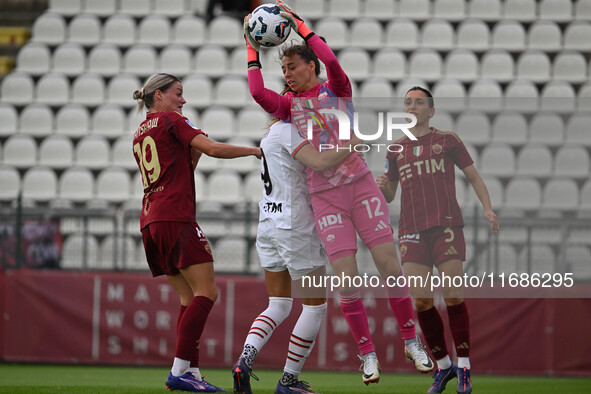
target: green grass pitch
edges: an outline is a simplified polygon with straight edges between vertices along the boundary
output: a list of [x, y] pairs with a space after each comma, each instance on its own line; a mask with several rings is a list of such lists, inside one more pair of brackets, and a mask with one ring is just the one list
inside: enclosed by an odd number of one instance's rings
[[[17, 364], [0, 364], [0, 393], [41, 393], [45, 394], [58, 393], [85, 393], [89, 394], [112, 393], [165, 393], [164, 381], [169, 371], [167, 368], [135, 367], [77, 366]], [[344, 372], [319, 372], [305, 371], [300, 377], [311, 383], [314, 390], [323, 394], [369, 393], [373, 394], [408, 393], [426, 393], [431, 381], [431, 375], [383, 373], [380, 383], [366, 386], [362, 383], [360, 373]], [[474, 393], [591, 393], [591, 378], [541, 377], [516, 377], [481, 375], [474, 375], [473, 380]], [[260, 370], [255, 372], [261, 381], [252, 381], [252, 386], [255, 393], [272, 394], [281, 371]], [[203, 368], [203, 372], [211, 383], [232, 391], [232, 381], [230, 369], [213, 369]], [[455, 393], [455, 379], [448, 384], [445, 393]]]

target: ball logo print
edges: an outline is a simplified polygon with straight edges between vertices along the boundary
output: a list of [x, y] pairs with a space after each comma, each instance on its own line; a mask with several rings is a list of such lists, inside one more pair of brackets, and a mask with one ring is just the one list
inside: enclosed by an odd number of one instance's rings
[[281, 8], [273, 4], [263, 4], [255, 9], [252, 13], [248, 21], [249, 28], [249, 32], [252, 38], [261, 45], [267, 47], [271, 47], [279, 45], [285, 41], [291, 32], [291, 27], [288, 20], [280, 16]]

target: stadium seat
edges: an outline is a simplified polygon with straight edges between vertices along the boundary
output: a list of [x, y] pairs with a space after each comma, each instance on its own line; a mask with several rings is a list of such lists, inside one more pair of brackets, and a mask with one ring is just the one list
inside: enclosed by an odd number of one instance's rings
[[236, 131], [236, 126], [233, 111], [226, 107], [220, 106], [211, 106], [204, 111], [201, 118], [201, 123], [203, 131], [213, 140], [221, 140], [230, 138]]
[[74, 233], [66, 238], [63, 243], [60, 265], [61, 269], [86, 269], [96, 267], [98, 264], [98, 243], [96, 237], [90, 234], [83, 235], [83, 234]]
[[97, 74], [102, 76], [109, 77], [119, 73], [121, 69], [121, 53], [117, 46], [110, 44], [99, 44], [92, 48], [88, 56], [88, 72]]
[[84, 3], [83, 12], [90, 14], [94, 14], [102, 17], [106, 17], [116, 13], [117, 8], [116, 6], [117, 0], [103, 0], [99, 1], [85, 1]]
[[577, 21], [569, 23], [565, 30], [564, 35], [564, 48], [568, 50], [582, 51], [584, 52], [589, 50], [588, 38], [591, 34], [591, 24], [587, 21]]
[[211, 80], [205, 76], [197, 74], [191, 74], [183, 79], [183, 95], [188, 104], [198, 108], [203, 108], [208, 106], [212, 103], [213, 88]]
[[155, 0], [154, 5], [154, 13], [159, 14], [165, 15], [171, 17], [177, 17], [182, 15], [188, 11], [185, 7], [185, 0]]
[[77, 77], [72, 84], [72, 102], [73, 102], [89, 106], [97, 106], [102, 104], [105, 99], [105, 86], [103, 78], [99, 74], [85, 73]]
[[580, 200], [579, 198], [580, 204], [579, 209], [580, 211], [584, 211], [591, 212], [591, 180], [587, 180], [583, 185], [581, 188], [580, 195]]
[[35, 166], [28, 169], [25, 173], [22, 180], [22, 194], [23, 198], [30, 199], [36, 201], [47, 202], [57, 197], [57, 177], [55, 173], [51, 168], [43, 166]]
[[480, 171], [485, 175], [492, 175], [498, 177], [506, 177], [508, 178], [513, 176], [515, 172], [515, 155], [511, 147], [505, 144], [489, 144], [482, 150], [480, 158]]
[[120, 106], [112, 104], [104, 104], [96, 109], [93, 113], [90, 123], [90, 130], [92, 134], [99, 135], [109, 138], [119, 138], [127, 129], [125, 124], [126, 116], [123, 110]]
[[563, 144], [565, 140], [565, 130], [564, 123], [561, 116], [554, 112], [541, 111], [537, 113], [530, 119], [529, 126], [529, 139], [530, 143], [543, 144], [547, 146], [555, 147]]
[[444, 131], [455, 131], [455, 123], [452, 115], [448, 111], [440, 109], [439, 101], [438, 100], [437, 108], [439, 109], [435, 111], [435, 115], [431, 118], [430, 123], [431, 124], [438, 129]]
[[415, 50], [419, 45], [419, 29], [417, 25], [413, 20], [406, 18], [396, 18], [388, 23], [386, 27], [386, 45], [389, 47], [393, 47], [402, 50]]
[[52, 71], [62, 73], [68, 76], [76, 76], [84, 72], [86, 68], [86, 57], [83, 47], [77, 44], [66, 43], [61, 45], [54, 50], [52, 62]]
[[536, 0], [505, 0], [504, 4], [503, 15], [505, 19], [514, 20], [521, 22], [532, 22], [536, 20], [537, 16], [537, 7]]
[[84, 167], [72, 167], [67, 169], [66, 169], [60, 178], [59, 185], [59, 197], [79, 203], [86, 202], [94, 197], [94, 178], [90, 170]]
[[315, 20], [326, 14], [328, 6], [327, 1], [323, 0], [298, 0], [291, 3], [295, 4], [294, 8], [298, 10], [298, 14], [306, 19], [313, 19]]
[[12, 166], [21, 169], [30, 167], [35, 165], [37, 161], [37, 146], [34, 139], [30, 135], [24, 134], [16, 134], [11, 136], [5, 141], [3, 149], [3, 164]]
[[246, 177], [244, 181], [245, 197], [246, 201], [256, 204], [261, 201], [264, 195], [264, 190], [260, 172], [250, 172]]
[[32, 42], [24, 45], [17, 54], [16, 61], [16, 71], [31, 74], [29, 75], [39, 76], [48, 72], [50, 68], [51, 53], [47, 45], [43, 43]]
[[[248, 173], [254, 171], [260, 170], [260, 161], [253, 156], [247, 156], [226, 160], [220, 160], [220, 167], [225, 170], [230, 170], [243, 175]], [[248, 138], [234, 137], [226, 142], [230, 144], [238, 146], [254, 146], [252, 140]], [[242, 186], [239, 187], [242, 189]]]
[[539, 19], [546, 20], [546, 19], [551, 20], [562, 22], [566, 22], [572, 20], [573, 16], [573, 2], [570, 0], [541, 0], [539, 4]]
[[462, 82], [471, 82], [479, 78], [479, 61], [477, 56], [472, 51], [464, 49], [457, 49], [450, 52], [445, 59], [444, 74], [446, 78], [451, 78], [456, 79]]
[[441, 78], [442, 74], [442, 60], [441, 56], [437, 51], [430, 49], [418, 49], [411, 54], [409, 61], [409, 75], [414, 78], [419, 78], [431, 82], [435, 81]]
[[[136, 247], [132, 237], [128, 236], [122, 238], [109, 234], [100, 243], [98, 254], [98, 259], [96, 268], [107, 269], [111, 270], [115, 268], [120, 269], [129, 269], [129, 264], [132, 260], [136, 252], [135, 249]], [[123, 245], [125, 242], [125, 254], [123, 254]]]
[[[556, 257], [554, 251], [549, 245], [541, 244], [531, 244], [531, 269], [530, 273], [556, 273]], [[527, 248], [523, 248], [519, 256], [520, 260], [525, 267], [527, 267]]]
[[133, 106], [128, 112], [126, 118], [126, 130], [129, 130], [131, 132], [135, 132], [143, 121], [146, 120], [146, 108], [139, 112], [137, 110], [137, 106]]
[[247, 56], [246, 49], [243, 45], [234, 49], [230, 54], [228, 58], [228, 69], [227, 74], [241, 76], [245, 75], [244, 71], [247, 63]]
[[476, 51], [485, 51], [490, 48], [491, 44], [490, 30], [486, 23], [479, 19], [468, 19], [461, 22], [457, 28], [457, 48], [466, 49]]
[[224, 48], [218, 45], [208, 45], [200, 48], [195, 55], [195, 71], [198, 73], [207, 75], [213, 77], [220, 77], [226, 74], [228, 58], [227, 60], [227, 54]]
[[582, 281], [588, 281], [591, 277], [591, 270], [589, 267], [589, 261], [591, 261], [591, 250], [584, 246], [579, 246], [573, 245], [566, 248], [565, 259], [566, 257], [566, 271], [573, 273], [573, 277]]
[[371, 60], [369, 54], [363, 48], [351, 47], [339, 51], [338, 58], [341, 66], [347, 74], [349, 78], [356, 81], [365, 79], [370, 73]]
[[346, 24], [342, 19], [333, 17], [328, 17], [319, 20], [316, 25], [315, 30], [316, 34], [325, 38], [328, 43], [330, 43], [330, 47], [337, 50], [348, 46], [350, 41], [349, 29]]
[[399, 50], [395, 48], [384, 48], [376, 52], [373, 59], [373, 75], [376, 77], [386, 78], [392, 81], [399, 80], [403, 78], [407, 75], [406, 58], [404, 54]]
[[15, 134], [17, 130], [18, 114], [15, 108], [10, 104], [0, 103], [0, 119], [2, 119], [2, 122], [0, 122], [0, 138], [9, 136]]
[[48, 11], [50, 12], [68, 16], [73, 16], [79, 13], [82, 9], [82, 0], [48, 0]]
[[127, 170], [117, 167], [108, 167], [101, 171], [96, 178], [96, 197], [114, 203], [119, 204], [130, 198], [131, 179]]
[[584, 145], [582, 146], [591, 147], [591, 132], [590, 134], [588, 128], [591, 123], [591, 115], [587, 114], [579, 113], [574, 113], [568, 120], [566, 127], [566, 137], [565, 142], [569, 144]]
[[579, 204], [578, 197], [579, 199], [579, 193], [575, 180], [568, 178], [551, 178], [546, 184], [543, 191], [543, 199], [542, 210], [577, 211]]
[[136, 171], [133, 176], [131, 183], [131, 198], [136, 200], [140, 204], [131, 205], [132, 209], [138, 209], [142, 204], [142, 200], [144, 196], [144, 188], [143, 184], [142, 175], [140, 171]]
[[[503, 200], [504, 196], [503, 185], [501, 181], [496, 177], [489, 175], [485, 175], [483, 174], [482, 178], [488, 189], [492, 206], [495, 211], [503, 208]], [[467, 189], [471, 194], [474, 191], [470, 191], [471, 187], [469, 185]], [[481, 162], [482, 164], [482, 157]]]
[[574, 12], [574, 16], [576, 20], [587, 20], [587, 21], [591, 20], [591, 0], [576, 0], [575, 5]]
[[89, 135], [81, 139], [76, 146], [76, 165], [88, 167], [88, 168], [97, 170], [108, 166], [110, 161], [110, 148], [106, 139], [103, 136]]
[[172, 28], [172, 36], [171, 43], [185, 45], [192, 48], [198, 47], [204, 44], [206, 40], [206, 23], [202, 18], [191, 15], [184, 15], [177, 19]]
[[584, 82], [588, 80], [587, 71], [588, 66], [585, 57], [580, 52], [572, 51], [564, 51], [559, 53], [558, 53], [553, 62], [553, 79], [567, 82], [575, 84]]
[[66, 24], [65, 20], [61, 15], [53, 13], [44, 13], [35, 20], [32, 27], [32, 36], [31, 41], [51, 45], [58, 45], [62, 43], [66, 40]]
[[[365, 0], [363, 16], [374, 18], [381, 21], [385, 21], [393, 19], [396, 15], [396, 9], [397, 3], [390, 0]], [[314, 3], [318, 3], [317, 1], [311, 0], [310, 2]], [[319, 13], [315, 15], [319, 15], [323, 13]], [[297, 3], [298, 7], [299, 7], [299, 2]], [[298, 12], [299, 14], [299, 8], [297, 8]]]
[[512, 146], [522, 146], [528, 141], [528, 128], [527, 121], [524, 115], [515, 111], [504, 111], [496, 115], [492, 124], [492, 142], [499, 143], [508, 144]]
[[134, 74], [143, 78], [147, 77], [155, 73], [159, 68], [157, 61], [158, 56], [155, 49], [151, 45], [139, 44], [131, 47], [123, 54], [123, 72]]
[[0, 184], [2, 184], [2, 188], [0, 188], [0, 201], [9, 201], [16, 200], [20, 191], [21, 185], [21, 181], [19, 173], [16, 168], [8, 165], [0, 165]]
[[[107, 19], [104, 23], [103, 30], [103, 43], [112, 44], [125, 47], [135, 44], [136, 38], [136, 22], [130, 15], [122, 14], [115, 14]], [[148, 4], [144, 0], [141, 1]]]
[[353, 46], [357, 46], [372, 50], [376, 50], [384, 46], [385, 41], [382, 27], [378, 21], [372, 18], [359, 18], [352, 23], [350, 37], [350, 44]]
[[536, 179], [529, 177], [523, 177], [519, 176], [509, 180], [505, 190], [504, 209], [508, 209], [528, 211], [535, 211], [539, 210], [542, 204], [542, 190], [540, 184]]
[[137, 89], [141, 88], [142, 84], [136, 75], [128, 74], [118, 74], [111, 79], [107, 87], [107, 98], [106, 102], [120, 105], [126, 108], [134, 107], [135, 101], [131, 98], [133, 92]]
[[35, 83], [28, 73], [12, 72], [4, 77], [2, 80], [0, 90], [0, 97], [4, 103], [8, 103], [16, 105], [26, 105], [33, 101]]
[[[243, 194], [241, 178], [235, 171], [225, 170], [217, 170], [208, 177], [207, 195], [206, 200], [216, 202], [227, 205], [237, 204], [243, 200]], [[233, 161], [237, 159], [229, 159]]]
[[153, 10], [151, 1], [139, 0], [119, 0], [119, 12], [122, 14], [128, 14], [135, 17], [142, 17], [150, 14]]
[[548, 178], [552, 175], [553, 165], [553, 158], [550, 149], [544, 145], [534, 144], [527, 144], [519, 152], [517, 156], [516, 167], [516, 176], [531, 176], [539, 178]]
[[56, 169], [62, 169], [70, 167], [73, 162], [73, 157], [74, 147], [70, 138], [63, 135], [51, 135], [42, 141], [39, 147], [39, 164], [41, 165], [50, 167]]
[[39, 103], [57, 106], [66, 104], [69, 100], [70, 87], [68, 79], [62, 73], [49, 73], [43, 75], [36, 84], [36, 102]]
[[436, 18], [440, 18], [455, 22], [463, 21], [466, 17], [466, 10], [467, 8], [465, 0], [440, 0], [433, 3], [433, 16]]
[[476, 18], [481, 19], [489, 22], [498, 20], [502, 18], [501, 12], [502, 4], [500, 0], [471, 0], [468, 5], [468, 13], [470, 18]]
[[477, 110], [481, 110], [488, 113], [495, 113], [500, 111], [502, 107], [502, 100], [503, 92], [498, 82], [486, 79], [481, 79], [472, 83], [468, 92], [468, 108]]
[[506, 50], [493, 49], [485, 53], [482, 58], [481, 69], [481, 78], [491, 79], [502, 83], [512, 81], [514, 78], [514, 69], [515, 67], [513, 57]]
[[69, 104], [60, 108], [56, 115], [55, 122], [55, 133], [58, 134], [65, 135], [72, 138], [77, 138], [82, 137], [88, 134], [90, 119], [88, 108], [78, 103], [72, 103], [74, 104]]
[[357, 20], [361, 14], [361, 0], [328, 0], [328, 9], [326, 15], [332, 17], [337, 17], [348, 21], [353, 20]]
[[421, 47], [435, 49], [439, 51], [444, 51], [452, 49], [455, 45], [455, 32], [450, 22], [442, 19], [431, 19], [422, 26], [421, 35]]
[[214, 90], [214, 104], [237, 108], [243, 106], [252, 101], [250, 94], [247, 80], [242, 76], [229, 75], [221, 78], [216, 84]]
[[68, 28], [68, 41], [74, 43], [89, 46], [98, 44], [101, 38], [101, 23], [99, 19], [96, 15], [84, 14], [76, 15], [69, 23]]
[[538, 111], [539, 103], [539, 93], [537, 88], [532, 81], [525, 79], [516, 79], [510, 83], [506, 88], [505, 93], [504, 108], [507, 110], [516, 110], [525, 113], [533, 113]]
[[563, 81], [551, 81], [544, 86], [541, 93], [541, 109], [555, 111], [561, 113], [570, 113], [575, 110], [576, 106], [575, 92], [573, 87], [570, 83]]
[[517, 61], [516, 70], [516, 77], [520, 79], [527, 79], [537, 83], [543, 83], [549, 81], [551, 78], [551, 66], [549, 56], [541, 51], [535, 50], [527, 50], [520, 55]]
[[219, 272], [243, 272], [247, 270], [246, 262], [246, 258], [248, 251], [247, 241], [242, 237], [228, 236], [222, 238], [216, 242], [212, 249], [216, 260], [215, 270]]
[[195, 190], [196, 194], [196, 201], [200, 201], [206, 197], [206, 182], [205, 177], [201, 171], [197, 170], [194, 173]]
[[390, 83], [387, 79], [375, 77], [369, 77], [362, 82], [360, 89], [360, 97], [364, 97], [369, 98], [373, 97], [378, 98], [391, 98], [393, 95], [393, 91], [392, 87]]
[[403, 17], [412, 19], [418, 21], [423, 21], [429, 19], [431, 15], [430, 4], [430, 0], [399, 0], [399, 15]]
[[590, 159], [587, 150], [583, 147], [575, 145], [565, 145], [558, 149], [559, 150], [555, 153], [554, 176], [563, 176], [573, 178], [585, 179], [589, 177], [590, 165]]
[[489, 119], [485, 113], [480, 111], [471, 111], [467, 110], [460, 113], [456, 121], [456, 129], [463, 141], [478, 146], [482, 146], [489, 143], [491, 138], [490, 133], [491, 127]]
[[171, 27], [170, 20], [165, 16], [156, 14], [152, 14], [143, 18], [137, 28], [137, 43], [151, 45], [159, 48], [168, 45], [171, 39]]
[[526, 39], [526, 32], [522, 24], [516, 21], [507, 20], [503, 20], [495, 24], [492, 33], [492, 48], [506, 50], [512, 52], [522, 52], [526, 47], [525, 43]]
[[253, 106], [246, 106], [241, 109], [237, 115], [236, 123], [237, 125], [237, 136], [250, 138], [255, 141], [259, 141], [267, 130], [267, 126], [270, 122], [271, 119], [269, 114], [268, 114], [257, 105]]
[[544, 20], [540, 20], [531, 25], [528, 31], [527, 46], [528, 49], [532, 49], [541, 50], [547, 53], [557, 52], [562, 49], [562, 33], [558, 24], [552, 21]]
[[217, 17], [211, 21], [208, 27], [208, 41], [213, 44], [220, 45], [227, 47], [236, 47], [243, 44], [244, 40], [243, 24], [237, 20], [237, 19], [222, 15]]
[[591, 83], [587, 82], [580, 87], [577, 94], [577, 112], [591, 112]]
[[429, 85], [424, 80], [420, 78], [416, 78], [412, 77], [413, 78], [406, 78], [398, 82], [396, 86], [396, 98], [400, 98], [400, 104], [402, 108], [402, 106], [404, 99], [408, 90], [413, 87], [418, 86], [429, 89]]
[[21, 112], [19, 124], [19, 132], [21, 133], [30, 135], [34, 137], [42, 137], [50, 135], [54, 130], [54, 115], [52, 110], [46, 104], [30, 104], [24, 108]]
[[439, 109], [455, 112], [459, 112], [465, 110], [466, 100], [466, 91], [463, 85], [458, 79], [446, 78], [438, 81], [433, 88], [433, 94], [436, 98], [436, 116]]

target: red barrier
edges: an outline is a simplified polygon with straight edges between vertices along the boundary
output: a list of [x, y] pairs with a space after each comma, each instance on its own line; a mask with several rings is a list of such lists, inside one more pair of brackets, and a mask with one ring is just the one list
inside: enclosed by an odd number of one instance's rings
[[[4, 317], [0, 327], [0, 358], [9, 361], [144, 365], [169, 365], [173, 357], [178, 298], [164, 277], [156, 279], [145, 273], [84, 273], [20, 270], [0, 274], [0, 311]], [[587, 356], [591, 346], [591, 299], [527, 299], [483, 298], [467, 300], [471, 318], [473, 351], [471, 357], [474, 373], [591, 375], [591, 362]], [[219, 298], [211, 313], [201, 341], [201, 364], [205, 367], [230, 367], [241, 350], [244, 339], [252, 321], [266, 306], [267, 298], [262, 280], [258, 278], [233, 276], [218, 276]], [[322, 326], [318, 341], [305, 367], [311, 369], [356, 370], [359, 366], [355, 344], [336, 300], [331, 297], [327, 317]], [[385, 299], [371, 297], [371, 291], [365, 299], [370, 326], [383, 371], [414, 371], [412, 364], [405, 359], [396, 321]], [[283, 367], [290, 332], [301, 310], [301, 304], [295, 301], [292, 315], [277, 330], [257, 359], [256, 368], [279, 368]], [[443, 320], [447, 321], [445, 306], [439, 305]], [[452, 343], [448, 332], [448, 345]]]

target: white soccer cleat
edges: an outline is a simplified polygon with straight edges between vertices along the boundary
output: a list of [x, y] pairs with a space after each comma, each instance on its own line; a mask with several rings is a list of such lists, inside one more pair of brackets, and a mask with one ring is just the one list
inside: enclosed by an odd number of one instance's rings
[[409, 346], [405, 346], [405, 351], [406, 357], [410, 360], [414, 362], [416, 369], [422, 373], [428, 373], [434, 369], [435, 365], [428, 355], [424, 347], [421, 343], [419, 338], [417, 336], [417, 341]]
[[363, 361], [359, 370], [363, 372], [363, 381], [367, 386], [371, 383], [378, 383], [380, 379], [380, 368], [376, 353], [375, 352], [371, 352], [366, 354], [358, 357]]

